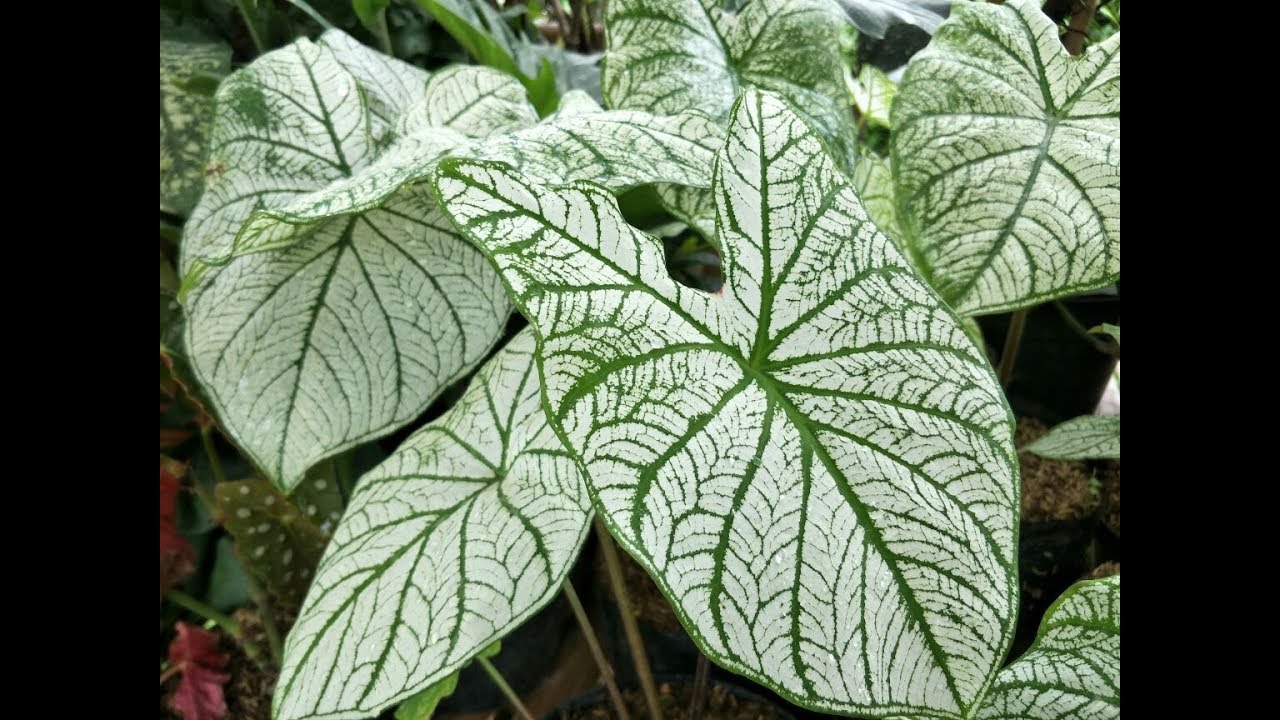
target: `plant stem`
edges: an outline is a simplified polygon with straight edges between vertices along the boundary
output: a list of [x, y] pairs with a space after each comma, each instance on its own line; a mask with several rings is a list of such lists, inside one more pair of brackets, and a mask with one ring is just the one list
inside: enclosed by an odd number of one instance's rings
[[662, 714], [655, 685], [642, 638], [632, 610], [616, 548], [610, 535], [600, 518], [595, 516], [594, 525], [604, 556], [607, 572], [610, 579], [637, 675], [643, 689], [651, 720], [662, 720]]
[[386, 16], [386, 7], [378, 12], [378, 22], [381, 36], [380, 38], [384, 53], [390, 56], [394, 54]]
[[534, 720], [532, 716], [523, 704], [518, 696], [488, 659], [483, 657], [478, 657], [477, 660], [488, 674], [519, 715], [525, 720]]
[[244, 577], [251, 597], [258, 608], [272, 659], [278, 668], [282, 663], [282, 643], [268, 596], [248, 569], [244, 568]]
[[212, 425], [205, 425], [200, 430], [203, 448], [210, 463], [211, 470], [214, 476], [215, 483], [222, 483], [228, 481], [223, 469], [212, 438]]
[[160, 674], [159, 683], [160, 685], [164, 685], [164, 683], [174, 675], [181, 671], [183, 667], [183, 663], [179, 663], [171, 666]]
[[709, 666], [709, 661], [703, 653], [699, 652], [695, 677], [693, 693], [688, 714], [690, 720], [700, 720], [705, 703], [705, 697], [708, 684]]
[[247, 656], [265, 672], [270, 671], [263, 659], [262, 651], [254, 642], [248, 639], [239, 623], [230, 617], [221, 613], [199, 600], [179, 590], [171, 589], [165, 593], [165, 598], [195, 614], [213, 622], [240, 644]]
[[256, 50], [259, 55], [266, 51], [257, 25], [257, 18], [253, 11], [249, 6], [249, 0], [236, 0], [237, 7], [245, 23]]
[[1012, 378], [1013, 370], [1019, 350], [1026, 321], [1029, 310], [1025, 308], [1014, 312], [1011, 317], [1004, 345], [1002, 349], [998, 372], [998, 378], [1003, 388], [1007, 390]]
[[1089, 25], [1097, 9], [1097, 0], [1076, 0], [1067, 31], [1062, 40], [1064, 46], [1070, 54], [1075, 55], [1081, 54]]
[[619, 689], [616, 684], [613, 668], [607, 660], [580, 600], [570, 581], [566, 579], [563, 585], [563, 591], [572, 609], [592, 655], [599, 669], [610, 699], [619, 720], [630, 720]]
[[1100, 352], [1115, 357], [1119, 357], [1117, 350], [1084, 327], [1080, 322], [1062, 302], [1054, 300], [1053, 304], [1067, 325], [1091, 345]]

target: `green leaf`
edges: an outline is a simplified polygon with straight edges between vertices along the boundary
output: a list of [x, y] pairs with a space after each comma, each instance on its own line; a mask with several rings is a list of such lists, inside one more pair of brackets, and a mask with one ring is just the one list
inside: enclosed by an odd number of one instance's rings
[[1054, 427], [1047, 434], [1021, 449], [1044, 457], [1063, 460], [1102, 459], [1118, 459], [1120, 455], [1120, 415], [1089, 415], [1074, 418]]
[[208, 94], [196, 90], [211, 83], [216, 86], [218, 80], [230, 70], [231, 48], [221, 43], [194, 43], [160, 40], [160, 211], [182, 216], [189, 214], [199, 198], [203, 185], [203, 160], [212, 104]]
[[498, 163], [445, 160], [432, 180], [446, 212], [490, 258], [539, 336], [538, 359], [550, 421], [582, 464], [595, 506], [619, 541], [652, 575], [701, 649], [716, 662], [812, 709], [880, 717], [910, 713], [962, 718], [994, 674], [1010, 639], [1014, 621], [1018, 489], [1010, 412], [988, 363], [975, 349], [959, 321], [873, 223], [819, 138], [787, 101], [772, 93], [748, 90], [735, 108], [726, 146], [716, 155], [713, 185], [725, 287], [713, 294], [678, 285], [669, 278], [661, 242], [626, 225], [612, 196], [588, 182], [548, 188]]
[[474, 5], [454, 0], [417, 0], [418, 4], [440, 24], [477, 62], [504, 72], [518, 79], [528, 93], [529, 100], [541, 117], [555, 110], [558, 99], [554, 72], [549, 60], [544, 59], [530, 67], [531, 53], [521, 53], [519, 42], [496, 13], [482, 3]]
[[886, 128], [891, 128], [890, 109], [898, 88], [881, 69], [867, 63], [862, 68], [857, 77], [849, 79], [849, 87], [855, 107], [864, 118], [864, 122]]
[[1120, 327], [1112, 324], [1104, 323], [1088, 330], [1091, 333], [1106, 334], [1113, 338], [1117, 344], [1120, 344]]
[[943, 297], [961, 314], [985, 314], [1025, 307], [1057, 297], [1108, 285], [1119, 279], [1120, 255], [1120, 43], [1118, 34], [1078, 56], [1070, 56], [1062, 46], [1055, 25], [1032, 0], [1010, 0], [1004, 4], [956, 3], [950, 18], [938, 29], [929, 47], [911, 59], [893, 109], [892, 152], [899, 214], [915, 256]]
[[590, 504], [581, 472], [547, 423], [534, 362], [535, 336], [527, 328], [482, 368], [462, 398], [450, 411], [409, 438], [391, 457], [362, 478], [319, 568], [312, 589], [286, 644], [284, 662], [274, 704], [276, 720], [374, 716], [384, 708], [444, 680], [552, 600], [577, 556], [590, 526]]
[[903, 233], [898, 223], [891, 170], [886, 162], [874, 154], [866, 153], [861, 156], [852, 174], [852, 178], [856, 192], [866, 208], [869, 215], [879, 228], [894, 241], [900, 249], [906, 250]]
[[302, 508], [297, 507], [265, 479], [219, 483], [215, 488], [214, 497], [225, 528], [235, 538], [239, 555], [251, 572], [264, 580], [268, 586], [282, 601], [295, 607], [302, 602], [311, 581], [311, 572], [316, 566], [325, 545], [325, 538]]
[[605, 101], [611, 108], [644, 110], [660, 114], [674, 114], [696, 108], [725, 123], [740, 88], [749, 84], [777, 92], [794, 103], [841, 153], [840, 160], [851, 166], [854, 137], [844, 78], [845, 66], [839, 48], [839, 34], [849, 21], [831, 0], [748, 0], [735, 12], [726, 9], [725, 0], [614, 0], [607, 5], [606, 22], [610, 50], [603, 63], [602, 82]]
[[[458, 681], [459, 673], [454, 672], [442, 680], [432, 685], [401, 703], [395, 714], [395, 720], [429, 720], [440, 702], [454, 692]], [[496, 642], [478, 654], [475, 658], [488, 658], [497, 655], [501, 648], [501, 642]]]
[[1110, 720], [1120, 718], [1120, 576], [1077, 583], [1067, 590], [1046, 613], [1033, 645], [1020, 659], [1001, 671], [976, 717], [980, 720]]
[[380, 31], [377, 15], [384, 11], [390, 4], [390, 0], [352, 0], [351, 4], [353, 10], [364, 26], [371, 31], [376, 32]]

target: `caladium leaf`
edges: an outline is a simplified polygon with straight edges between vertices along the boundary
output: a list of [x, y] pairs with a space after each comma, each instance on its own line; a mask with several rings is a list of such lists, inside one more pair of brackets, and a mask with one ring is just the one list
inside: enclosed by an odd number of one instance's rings
[[861, 122], [891, 128], [890, 112], [893, 100], [897, 91], [897, 85], [880, 69], [867, 63], [862, 68], [856, 78], [850, 76], [848, 80], [849, 88], [854, 104], [863, 118]]
[[1047, 458], [1066, 460], [1099, 459], [1118, 459], [1120, 455], [1120, 415], [1090, 415], [1074, 418], [1054, 427], [1046, 434], [1022, 449]]
[[595, 506], [623, 546], [651, 573], [708, 657], [810, 708], [876, 717], [912, 713], [961, 718], [991, 679], [1011, 636], [1015, 601], [1017, 490], [1011, 416], [992, 371], [952, 313], [873, 223], [814, 129], [780, 96], [751, 89], [735, 107], [726, 145], [716, 156], [713, 186], [725, 286], [715, 294], [679, 286], [667, 275], [661, 242], [626, 225], [613, 198], [589, 182], [547, 188], [499, 164], [445, 160], [433, 180], [447, 214], [487, 253], [540, 337], [538, 358], [550, 420], [584, 468]]
[[1088, 330], [1091, 333], [1106, 334], [1113, 338], [1117, 344], [1120, 344], [1120, 327], [1112, 324], [1104, 323]]
[[450, 411], [412, 436], [381, 465], [362, 478], [316, 573], [316, 578], [289, 638], [274, 705], [276, 720], [368, 717], [450, 676], [481, 651], [535, 613], [555, 595], [582, 546], [592, 513], [582, 474], [549, 425], [541, 405], [533, 333], [525, 329], [480, 370], [463, 396]]
[[1107, 720], [1120, 718], [1120, 576], [1078, 583], [1067, 590], [1046, 613], [1033, 645], [1021, 658], [1000, 672], [976, 716], [980, 720]]
[[845, 68], [838, 37], [849, 21], [831, 0], [750, 0], [733, 9], [723, 0], [612, 0], [605, 13], [609, 50], [602, 71], [603, 94], [610, 108], [644, 110], [660, 114], [674, 114], [696, 108], [723, 122], [728, 120], [729, 112], [741, 88], [748, 84], [778, 92], [798, 106], [841, 153], [841, 162], [851, 161], [854, 136], [844, 79]]
[[911, 59], [893, 107], [892, 165], [896, 182], [899, 213], [913, 251], [935, 288], [961, 314], [989, 314], [1111, 284], [1119, 278], [1120, 102], [1120, 41], [1118, 33], [1079, 56], [1070, 56], [1059, 41], [1057, 28], [1033, 0], [1010, 0], [1004, 4], [958, 3], [926, 49]]
[[183, 216], [188, 215], [196, 203], [203, 187], [203, 158], [212, 102], [209, 96], [194, 92], [188, 85], [193, 79], [206, 78], [214, 84], [230, 70], [231, 48], [221, 43], [201, 43], [160, 40], [160, 211]]
[[256, 479], [221, 483], [215, 487], [214, 496], [224, 526], [235, 539], [239, 556], [250, 571], [265, 581], [270, 589], [286, 604], [296, 607], [301, 603], [311, 582], [311, 573], [318, 563], [326, 540], [310, 517], [266, 480]]
[[880, 157], [867, 153], [860, 158], [852, 174], [854, 186], [870, 217], [882, 231], [892, 239], [901, 249], [906, 250], [901, 229], [898, 223], [893, 184], [892, 173], [887, 163]]

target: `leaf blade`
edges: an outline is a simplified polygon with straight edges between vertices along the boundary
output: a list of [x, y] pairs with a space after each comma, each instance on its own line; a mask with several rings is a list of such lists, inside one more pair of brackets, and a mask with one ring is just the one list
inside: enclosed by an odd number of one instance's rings
[[[717, 155], [713, 184], [725, 280], [723, 292], [707, 294], [671, 282], [658, 241], [626, 226], [611, 198], [587, 182], [553, 188], [538, 185], [496, 163], [444, 161], [432, 182], [448, 215], [487, 253], [539, 335], [539, 363], [553, 425], [584, 466], [594, 505], [625, 549], [650, 571], [707, 657], [809, 708], [881, 716], [913, 712], [959, 718], [994, 673], [1012, 630], [1016, 477], [1012, 462], [1011, 420], [992, 373], [953, 314], [917, 278], [889, 240], [877, 231], [817, 135], [781, 97], [750, 89], [737, 106], [728, 142]], [[880, 302], [881, 343], [875, 327], [837, 319]], [[940, 543], [963, 560], [931, 566], [917, 542]], [[903, 391], [900, 399], [875, 386], [887, 358]], [[952, 603], [946, 587], [983, 608], [958, 623]], [[903, 620], [898, 625], [856, 621], [866, 605]], [[955, 390], [955, 395], [919, 393], [920, 373]], [[851, 393], [866, 404], [848, 416], [829, 397]], [[882, 642], [913, 658], [912, 671], [892, 670], [889, 651]], [[895, 447], [891, 439], [915, 424], [927, 430]], [[890, 460], [894, 453], [915, 463], [914, 471]], [[867, 575], [843, 563], [860, 556]]]
[[959, 3], [930, 44], [909, 63], [893, 109], [893, 164], [899, 213], [913, 247], [942, 296], [962, 314], [983, 314], [1008, 310], [1111, 284], [1119, 278], [1119, 34], [1076, 58], [1065, 53], [1052, 22], [1030, 0], [1012, 0], [1001, 6]]

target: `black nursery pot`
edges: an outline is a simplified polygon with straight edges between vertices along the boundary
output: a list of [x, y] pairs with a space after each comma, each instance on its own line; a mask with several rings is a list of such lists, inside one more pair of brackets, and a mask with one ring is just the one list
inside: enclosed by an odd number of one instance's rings
[[[1031, 308], [1027, 317], [1007, 396], [1016, 415], [1034, 417], [1052, 426], [1077, 416], [1091, 414], [1102, 397], [1116, 365], [1116, 359], [1096, 347], [1081, 331], [1103, 323], [1120, 324], [1120, 295], [1098, 294], [1075, 296], [1058, 301], [1080, 326], [1074, 328], [1053, 301]], [[993, 363], [999, 362], [1012, 314], [999, 314], [977, 318], [992, 353]], [[1105, 340], [1105, 336], [1093, 335], [1097, 342]]]
[[[789, 707], [723, 680], [712, 678], [708, 683], [706, 696], [708, 703], [704, 710], [703, 718], [714, 718], [711, 708], [713, 689], [720, 691], [740, 704], [755, 704], [771, 713], [775, 720], [796, 720]], [[604, 688], [601, 686], [572, 699], [544, 714], [540, 720], [568, 720], [578, 713], [586, 715], [594, 708], [606, 708], [611, 718], [615, 713]], [[682, 716], [688, 701], [680, 696], [694, 686], [694, 676], [686, 674], [680, 675], [655, 674], [655, 683], [658, 687], [659, 694], [665, 698], [664, 687], [672, 688], [674, 697], [672, 705], [663, 707], [665, 717], [674, 717], [678, 711]], [[638, 685], [623, 685], [619, 687], [624, 694], [639, 692]], [[632, 711], [630, 715], [634, 718], [645, 717], [640, 713]]]

